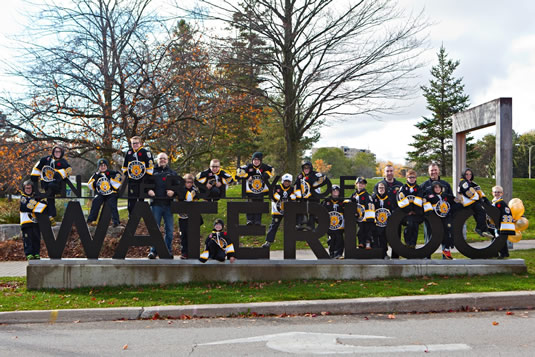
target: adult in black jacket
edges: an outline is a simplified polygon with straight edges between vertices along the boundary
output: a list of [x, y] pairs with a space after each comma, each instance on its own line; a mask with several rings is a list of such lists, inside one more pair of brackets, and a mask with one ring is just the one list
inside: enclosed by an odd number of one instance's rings
[[399, 190], [403, 185], [403, 183], [394, 178], [394, 168], [392, 164], [387, 164], [384, 169], [384, 176], [383, 180], [375, 184], [373, 192], [376, 194], [378, 193], [378, 187], [379, 183], [383, 183], [386, 190], [386, 194], [392, 197], [396, 197]]
[[[153, 175], [146, 181], [155, 185], [154, 189], [148, 190], [147, 193], [151, 200], [151, 208], [159, 228], [163, 216], [165, 228], [165, 243], [171, 255], [173, 254], [172, 247], [174, 220], [173, 222], [173, 215], [171, 211], [171, 203], [178, 190], [179, 179], [177, 173], [168, 166], [168, 156], [164, 153], [160, 153], [157, 157], [158, 166], [154, 167]], [[155, 247], [151, 247], [148, 258], [153, 260], [157, 254]]]

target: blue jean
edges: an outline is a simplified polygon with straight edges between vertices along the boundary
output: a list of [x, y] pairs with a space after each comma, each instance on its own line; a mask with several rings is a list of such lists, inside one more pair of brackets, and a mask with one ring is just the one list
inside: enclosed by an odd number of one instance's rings
[[[157, 224], [159, 228], [160, 227], [162, 216], [164, 220], [165, 232], [165, 243], [172, 256], [173, 254], [172, 250], [173, 230], [174, 226], [173, 215], [171, 212], [171, 205], [152, 205], [151, 209]], [[151, 247], [151, 252], [157, 254], [155, 247]]]

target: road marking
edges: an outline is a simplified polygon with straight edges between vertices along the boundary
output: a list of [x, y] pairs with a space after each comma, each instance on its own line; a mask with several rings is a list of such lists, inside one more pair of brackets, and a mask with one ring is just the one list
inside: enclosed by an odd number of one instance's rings
[[470, 350], [469, 346], [465, 344], [444, 344], [422, 345], [403, 345], [381, 346], [365, 346], [344, 344], [341, 339], [367, 339], [381, 340], [392, 339], [392, 337], [382, 336], [318, 333], [296, 332], [290, 332], [286, 333], [274, 334], [245, 338], [234, 339], [201, 344], [197, 346], [217, 345], [239, 343], [243, 343], [266, 342], [266, 346], [274, 350], [288, 353], [299, 354], [330, 354], [337, 353], [341, 354], [376, 353], [417, 352], [458, 351], [463, 351]]

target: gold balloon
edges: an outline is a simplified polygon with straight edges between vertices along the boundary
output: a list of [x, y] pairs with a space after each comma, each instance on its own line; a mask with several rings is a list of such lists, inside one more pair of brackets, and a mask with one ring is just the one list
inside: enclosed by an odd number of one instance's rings
[[514, 235], [509, 235], [508, 238], [509, 241], [513, 243], [518, 243], [522, 238], [522, 233], [518, 231], [514, 231], [517, 233], [513, 236]]
[[516, 221], [515, 226], [515, 230], [520, 232], [524, 231], [528, 228], [529, 224], [529, 220], [525, 217], [522, 217]]
[[508, 205], [511, 211], [513, 218], [514, 221], [519, 220], [522, 216], [524, 214], [525, 210], [522, 200], [518, 198], [514, 198], [510, 200]]

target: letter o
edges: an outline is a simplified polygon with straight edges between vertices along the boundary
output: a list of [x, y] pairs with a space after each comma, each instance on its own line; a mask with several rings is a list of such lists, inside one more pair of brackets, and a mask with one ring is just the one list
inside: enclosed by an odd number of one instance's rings
[[[472, 209], [468, 208], [463, 208], [457, 212], [453, 219], [452, 226], [452, 232], [455, 246], [460, 253], [469, 258], [476, 259], [484, 259], [496, 257], [499, 251], [506, 242], [507, 236], [499, 234], [499, 237], [493, 240], [490, 245], [485, 248], [474, 248], [469, 243], [464, 240], [463, 232], [463, 227], [467, 219], [473, 215]], [[501, 219], [499, 209], [487, 203], [483, 203], [486, 213], [496, 222], [501, 222]]]
[[403, 220], [408, 214], [401, 209], [399, 209], [393, 212], [388, 221], [386, 230], [386, 234], [388, 242], [392, 248], [392, 250], [399, 254], [399, 255], [409, 259], [421, 259], [429, 256], [436, 251], [442, 242], [444, 233], [443, 230], [443, 226], [440, 218], [432, 212], [424, 215], [424, 219], [428, 221], [433, 232], [431, 240], [421, 248], [413, 249], [407, 247], [401, 242], [401, 238], [398, 234], [398, 228]]

